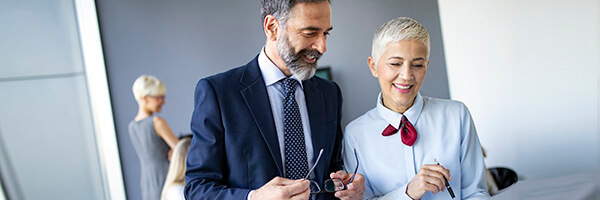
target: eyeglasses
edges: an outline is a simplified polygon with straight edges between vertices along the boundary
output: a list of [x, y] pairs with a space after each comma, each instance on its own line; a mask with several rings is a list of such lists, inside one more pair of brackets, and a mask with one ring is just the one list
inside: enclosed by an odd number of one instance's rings
[[164, 95], [148, 95], [148, 97], [158, 100], [163, 100], [163, 102], [166, 98], [166, 96]]
[[[345, 190], [347, 189], [347, 185], [340, 179], [339, 178], [335, 178], [333, 179], [329, 179], [325, 181], [323, 185], [325, 190], [324, 191], [320, 188], [318, 183], [315, 181], [310, 180], [310, 184], [311, 194], [323, 193], [330, 192], [330, 193]], [[316, 161], [305, 178], [307, 181], [309, 177], [312, 173], [317, 165], [320, 159], [323, 152], [323, 149], [321, 149], [318, 156]], [[354, 170], [354, 172], [348, 184], [352, 183], [358, 170], [359, 164], [358, 155], [357, 157], [356, 149], [354, 149], [354, 153], [356, 160], [356, 166]]]

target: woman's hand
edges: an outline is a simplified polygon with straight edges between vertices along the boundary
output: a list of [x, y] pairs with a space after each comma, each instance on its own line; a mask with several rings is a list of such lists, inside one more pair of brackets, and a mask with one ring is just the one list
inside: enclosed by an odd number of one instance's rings
[[433, 164], [423, 165], [414, 178], [408, 184], [406, 192], [409, 197], [413, 199], [420, 199], [428, 191], [432, 192], [435, 194], [440, 191], [443, 191], [445, 187], [445, 182], [444, 177], [449, 180], [451, 180], [450, 174], [450, 170], [446, 169], [442, 166]]

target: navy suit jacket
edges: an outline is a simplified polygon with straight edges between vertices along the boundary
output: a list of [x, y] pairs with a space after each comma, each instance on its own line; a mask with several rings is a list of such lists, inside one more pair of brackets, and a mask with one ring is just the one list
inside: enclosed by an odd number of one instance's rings
[[[281, 155], [274, 122], [267, 91], [258, 63], [258, 57], [256, 57], [246, 65], [215, 75], [200, 80], [197, 84], [195, 91], [194, 109], [191, 121], [191, 128], [193, 135], [191, 147], [188, 154], [187, 161], [185, 196], [188, 200], [205, 199], [246, 199], [250, 190], [258, 189], [276, 176], [283, 177], [284, 166]], [[322, 157], [315, 170], [317, 181], [322, 188], [323, 181], [329, 178], [329, 173], [342, 169], [341, 145], [342, 135], [340, 123], [341, 119], [342, 97], [339, 87], [334, 82], [315, 77], [303, 82], [305, 96], [310, 124], [315, 160], [320, 149], [324, 149]], [[332, 194], [317, 195], [317, 199], [334, 199]]]

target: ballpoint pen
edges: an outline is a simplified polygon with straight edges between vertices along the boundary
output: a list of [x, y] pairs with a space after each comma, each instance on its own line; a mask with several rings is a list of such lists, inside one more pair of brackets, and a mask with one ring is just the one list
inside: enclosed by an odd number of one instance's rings
[[[444, 178], [446, 186], [446, 188], [448, 191], [450, 195], [453, 200], [455, 199], [455, 196], [451, 187], [447, 179], [446, 178], [445, 176]], [[437, 159], [438, 158], [434, 158], [435, 163], [438, 165], [440, 165]]]

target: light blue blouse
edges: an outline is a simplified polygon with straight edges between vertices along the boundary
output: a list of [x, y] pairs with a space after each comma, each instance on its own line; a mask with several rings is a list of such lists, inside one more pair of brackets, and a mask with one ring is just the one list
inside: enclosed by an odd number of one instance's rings
[[[358, 173], [365, 175], [365, 199], [410, 199], [406, 193], [406, 188], [423, 164], [435, 164], [434, 158], [438, 158], [439, 164], [450, 170], [452, 181], [449, 181], [457, 199], [488, 199], [484, 162], [480, 144], [475, 127], [468, 109], [462, 102], [456, 101], [424, 97], [418, 94], [412, 107], [404, 113], [417, 130], [418, 138], [412, 147], [403, 144], [399, 133], [386, 137], [382, 135], [383, 130], [390, 124], [397, 129], [403, 115], [395, 112], [383, 106], [380, 94], [375, 108], [362, 115], [346, 126], [344, 137], [344, 161], [346, 169], [351, 172], [356, 166], [356, 160], [352, 149], [356, 148], [360, 163]], [[436, 199], [450, 199], [450, 196], [446, 190], [435, 194], [428, 192], [422, 197], [423, 200]]]

